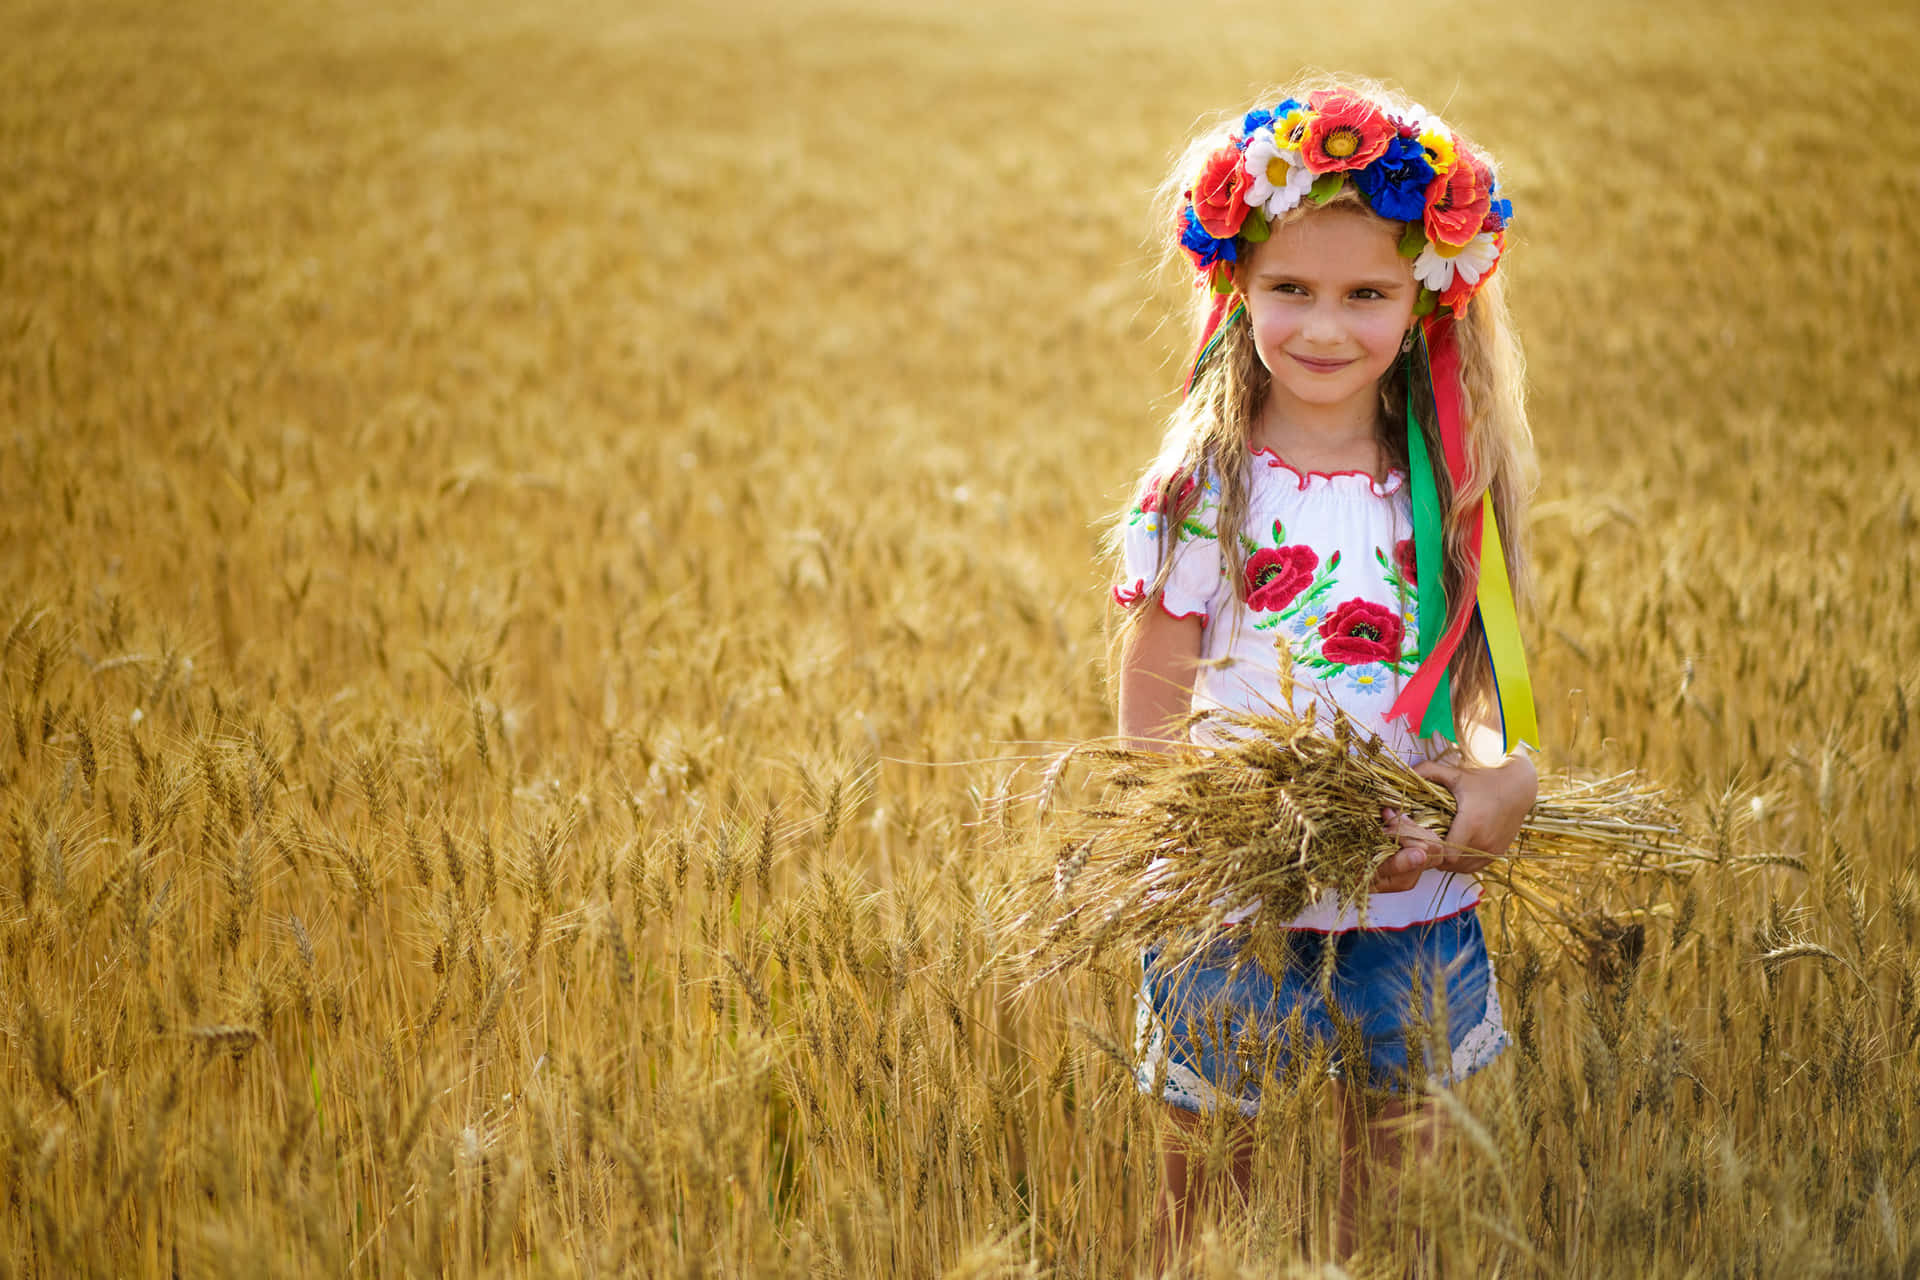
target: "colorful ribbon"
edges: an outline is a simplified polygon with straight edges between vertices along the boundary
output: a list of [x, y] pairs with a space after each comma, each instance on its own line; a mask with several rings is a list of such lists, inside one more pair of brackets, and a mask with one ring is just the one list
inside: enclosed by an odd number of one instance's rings
[[[1408, 405], [1408, 449], [1414, 487], [1415, 558], [1419, 577], [1420, 664], [1389, 710], [1386, 718], [1404, 717], [1421, 735], [1456, 740], [1448, 667], [1473, 615], [1478, 612], [1487, 643], [1507, 751], [1520, 741], [1538, 745], [1537, 718], [1491, 491], [1483, 492], [1481, 521], [1468, 529], [1469, 569], [1464, 577], [1476, 600], [1473, 609], [1461, 609], [1439, 630], [1448, 610], [1440, 575], [1444, 529], [1433, 465], [1419, 423]], [[1467, 482], [1469, 469], [1461, 418], [1459, 361], [1451, 317], [1429, 315], [1417, 331], [1416, 344], [1432, 386], [1437, 430], [1456, 493]]]
[[1505, 750], [1511, 752], [1518, 741], [1538, 749], [1540, 737], [1533, 695], [1491, 492], [1483, 496], [1483, 543], [1494, 551], [1484, 562], [1478, 589], [1478, 603], [1493, 669]]
[[[1429, 679], [1434, 683], [1417, 730], [1421, 736], [1439, 735], [1452, 739], [1454, 718], [1445, 663], [1439, 664], [1437, 677], [1432, 675], [1427, 661], [1440, 645], [1447, 618], [1444, 572], [1443, 521], [1435, 472], [1421, 429], [1412, 409], [1411, 396], [1407, 412], [1409, 470], [1411, 475], [1419, 633], [1419, 652], [1423, 661], [1414, 679]], [[1399, 705], [1411, 696], [1404, 689], [1391, 714], [1403, 714]], [[1413, 724], [1410, 706], [1405, 713]]]
[[1226, 330], [1241, 316], [1245, 309], [1244, 296], [1221, 294], [1214, 298], [1200, 343], [1183, 384], [1183, 396], [1190, 394], [1197, 379], [1205, 364], [1218, 348]]

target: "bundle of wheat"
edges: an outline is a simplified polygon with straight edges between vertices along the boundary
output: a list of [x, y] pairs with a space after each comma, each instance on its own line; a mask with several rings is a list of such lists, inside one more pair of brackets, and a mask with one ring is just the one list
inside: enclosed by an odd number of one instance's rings
[[[1356, 905], [1364, 921], [1370, 883], [1399, 845], [1382, 823], [1382, 809], [1394, 809], [1438, 832], [1449, 830], [1455, 799], [1445, 787], [1420, 776], [1371, 734], [1359, 742], [1348, 719], [1336, 714], [1329, 732], [1310, 719], [1214, 710], [1187, 719], [1221, 730], [1207, 746], [1183, 742], [1168, 750], [1127, 749], [1091, 743], [1053, 756], [1040, 799], [1053, 864], [1033, 879], [1021, 921], [1039, 934], [1021, 959], [1029, 983], [1075, 968], [1097, 968], [1105, 955], [1155, 946], [1168, 955], [1194, 954], [1231, 913], [1257, 901], [1261, 909], [1244, 923], [1238, 963], [1260, 963], [1276, 973], [1285, 963], [1282, 924], [1324, 891]], [[1481, 875], [1561, 943], [1592, 960], [1597, 943], [1614, 950], [1630, 946], [1634, 928], [1594, 914], [1579, 886], [1598, 875], [1680, 876], [1711, 855], [1687, 846], [1677, 816], [1656, 788], [1630, 774], [1586, 780], [1547, 776], [1518, 837]], [[1068, 765], [1093, 763], [1099, 801], [1050, 815], [1051, 800]]]

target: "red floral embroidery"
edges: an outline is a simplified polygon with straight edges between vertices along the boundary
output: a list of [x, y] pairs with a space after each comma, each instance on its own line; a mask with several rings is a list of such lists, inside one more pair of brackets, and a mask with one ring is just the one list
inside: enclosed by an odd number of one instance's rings
[[[1157, 513], [1163, 510], [1161, 495], [1163, 484], [1160, 476], [1150, 476], [1147, 482], [1145, 495], [1141, 498], [1140, 507], [1141, 511], [1147, 513]], [[1184, 508], [1197, 488], [1197, 481], [1189, 475], [1181, 483], [1174, 504], [1176, 510]]]
[[1410, 585], [1418, 585], [1418, 569], [1413, 539], [1398, 540], [1393, 549], [1393, 560], [1395, 568], [1403, 580]]
[[1256, 611], [1269, 612], [1285, 609], [1312, 580], [1319, 563], [1318, 555], [1308, 546], [1292, 545], [1255, 551], [1245, 562], [1245, 576], [1248, 608]]
[[1322, 654], [1328, 660], [1349, 666], [1378, 661], [1392, 662], [1399, 658], [1404, 632], [1404, 622], [1394, 611], [1380, 604], [1361, 598], [1354, 598], [1340, 604], [1318, 629], [1323, 639]]

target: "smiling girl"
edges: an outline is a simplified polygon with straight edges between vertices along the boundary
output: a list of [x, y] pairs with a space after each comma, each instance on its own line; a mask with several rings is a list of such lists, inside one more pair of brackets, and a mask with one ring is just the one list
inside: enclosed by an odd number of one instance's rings
[[[1118, 684], [1120, 733], [1135, 747], [1165, 746], [1189, 710], [1287, 708], [1330, 721], [1336, 709], [1457, 797], [1458, 815], [1445, 836], [1387, 812], [1381, 820], [1398, 844], [1364, 905], [1323, 897], [1285, 923], [1295, 961], [1283, 974], [1235, 963], [1239, 927], [1260, 904], [1233, 903], [1218, 943], [1173, 975], [1175, 958], [1146, 953], [1139, 1002], [1139, 1084], [1187, 1127], [1216, 1107], [1235, 1118], [1233, 1180], [1244, 1191], [1261, 1088], [1316, 1040], [1330, 1046], [1343, 1143], [1336, 1249], [1351, 1252], [1373, 1162], [1396, 1160], [1426, 1089], [1459, 1080], [1488, 1064], [1506, 1044], [1472, 874], [1511, 843], [1537, 792], [1537, 775], [1516, 741], [1537, 736], [1512, 603], [1528, 581], [1516, 544], [1530, 455], [1518, 356], [1496, 274], [1511, 214], [1487, 156], [1434, 116], [1377, 88], [1335, 84], [1278, 94], [1192, 145], [1169, 185], [1176, 242], [1204, 287], [1199, 349], [1161, 451], [1115, 529], [1122, 620]], [[1186, 1237], [1203, 1178], [1177, 1142], [1164, 1156], [1160, 1238], [1164, 1250]], [[1323, 946], [1335, 950], [1331, 983], [1318, 981]]]

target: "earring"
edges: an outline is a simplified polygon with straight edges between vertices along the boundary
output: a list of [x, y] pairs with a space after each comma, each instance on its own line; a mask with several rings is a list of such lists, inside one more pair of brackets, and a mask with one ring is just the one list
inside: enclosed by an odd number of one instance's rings
[[1404, 336], [1400, 349], [1401, 354], [1405, 355], [1410, 353], [1414, 342], [1414, 331], [1410, 328]]

